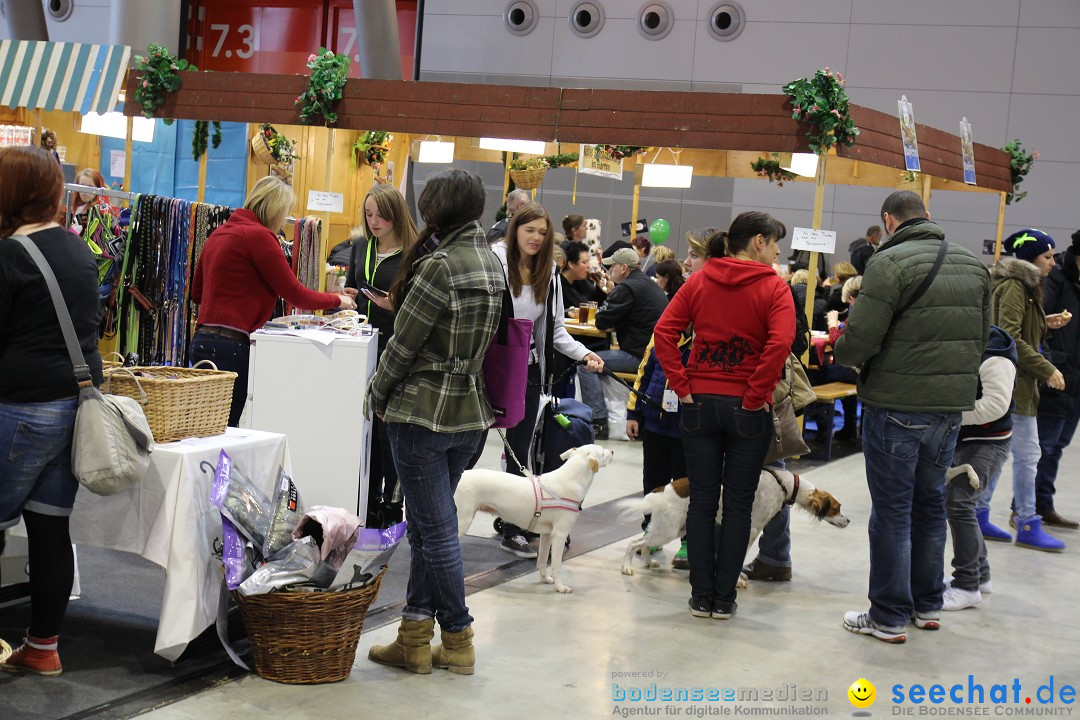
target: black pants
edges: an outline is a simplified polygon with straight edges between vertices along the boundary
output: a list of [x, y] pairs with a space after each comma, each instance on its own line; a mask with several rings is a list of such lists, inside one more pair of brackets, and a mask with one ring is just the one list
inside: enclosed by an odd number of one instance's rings
[[[681, 438], [644, 431], [642, 444], [643, 452], [643, 491], [646, 495], [655, 489], [663, 486], [678, 478], [687, 477], [686, 459]], [[649, 517], [647, 514], [642, 524], [643, 531], [648, 523]]]
[[228, 423], [229, 427], [239, 427], [239, 421], [246, 403], [248, 386], [250, 345], [250, 341], [197, 331], [193, 337], [190, 348], [190, 360], [193, 365], [202, 360], [213, 361], [218, 370], [236, 372], [237, 376], [234, 386]]
[[368, 507], [368, 527], [382, 525], [388, 518], [379, 516], [392, 502], [394, 493], [398, 484], [397, 472], [394, 463], [386, 424], [373, 415], [372, 419], [369, 472]]
[[[507, 443], [519, 460], [531, 471], [530, 451], [538, 412], [541, 392], [540, 365], [535, 363], [529, 365], [525, 401], [525, 414], [523, 420], [516, 426], [505, 431]], [[515, 525], [503, 522], [503, 536], [507, 538], [523, 533], [523, 529]], [[517, 464], [507, 452], [506, 471], [511, 474], [524, 476]]]

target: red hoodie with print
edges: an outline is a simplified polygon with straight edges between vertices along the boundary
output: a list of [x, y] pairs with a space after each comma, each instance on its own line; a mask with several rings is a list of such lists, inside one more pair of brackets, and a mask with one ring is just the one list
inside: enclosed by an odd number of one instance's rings
[[[673, 297], [654, 329], [655, 352], [673, 390], [681, 397], [699, 393], [742, 397], [745, 408], [757, 408], [770, 401], [779, 381], [795, 335], [794, 305], [790, 289], [772, 268], [758, 262], [724, 257], [710, 259], [702, 270], [695, 272]], [[683, 368], [678, 344], [679, 334], [689, 326], [693, 327], [693, 342], [688, 364]]]

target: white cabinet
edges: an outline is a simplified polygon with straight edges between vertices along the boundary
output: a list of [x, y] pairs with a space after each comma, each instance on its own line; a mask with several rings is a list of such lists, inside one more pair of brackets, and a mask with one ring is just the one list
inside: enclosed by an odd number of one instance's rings
[[287, 436], [292, 463], [293, 477], [305, 505], [326, 505], [344, 508], [364, 518], [367, 510], [368, 469], [371, 428], [363, 414], [365, 391], [374, 372], [377, 353], [376, 336], [337, 337], [327, 346], [307, 338], [258, 332], [253, 334], [250, 368], [248, 418], [252, 429], [281, 433]]

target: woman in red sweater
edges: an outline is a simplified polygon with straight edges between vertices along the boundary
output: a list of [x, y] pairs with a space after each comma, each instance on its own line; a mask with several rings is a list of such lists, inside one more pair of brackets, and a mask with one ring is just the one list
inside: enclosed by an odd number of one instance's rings
[[[749, 541], [751, 511], [761, 469], [772, 437], [773, 424], [768, 403], [779, 380], [795, 334], [793, 301], [790, 290], [771, 268], [779, 254], [778, 240], [785, 235], [784, 225], [765, 213], [753, 211], [740, 214], [726, 231], [708, 238], [708, 261], [702, 271], [693, 273], [669, 304], [654, 329], [655, 352], [672, 388], [680, 398], [680, 424], [690, 484], [690, 500], [687, 518], [687, 546], [692, 594], [689, 605], [692, 616], [728, 619], [736, 612], [736, 584]], [[689, 360], [685, 368], [677, 344], [680, 335], [690, 325], [695, 333]], [[719, 527], [715, 522], [722, 491], [723, 513]]]
[[250, 333], [270, 319], [278, 296], [295, 307], [314, 310], [355, 309], [355, 302], [350, 296], [312, 291], [302, 285], [289, 267], [275, 236], [296, 200], [292, 190], [278, 178], [268, 175], [257, 182], [245, 201], [244, 208], [234, 211], [227, 222], [210, 235], [197, 263], [191, 291], [192, 300], [200, 305], [198, 326], [192, 340], [190, 356], [193, 363], [206, 359], [213, 361], [219, 369], [237, 372], [228, 425], [237, 428], [247, 397]]

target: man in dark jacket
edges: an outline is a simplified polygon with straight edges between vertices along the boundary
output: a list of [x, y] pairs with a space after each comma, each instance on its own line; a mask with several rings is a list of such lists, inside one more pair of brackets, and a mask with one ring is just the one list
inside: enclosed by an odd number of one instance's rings
[[892, 643], [906, 642], [906, 626], [913, 621], [917, 628], [938, 629], [943, 598], [944, 549], [946, 539], [945, 476], [954, 452], [963, 411], [974, 409], [982, 354], [990, 330], [990, 275], [979, 259], [958, 244], [947, 244], [938, 273], [927, 283], [944, 242], [944, 231], [930, 220], [920, 197], [911, 191], [897, 191], [886, 198], [880, 213], [889, 237], [867, 267], [860, 294], [834, 350], [836, 362], [861, 369], [857, 390], [864, 404], [863, 441], [866, 474], [872, 502], [869, 530], [870, 551], [869, 612], [851, 611], [844, 616], [845, 629]]
[[[640, 270], [640, 260], [634, 249], [622, 248], [603, 261], [615, 286], [596, 314], [596, 328], [603, 330], [615, 329], [619, 349], [601, 351], [597, 353], [604, 361], [606, 367], [615, 372], [636, 372], [651, 338], [654, 327], [667, 305], [668, 299], [663, 290]], [[599, 374], [583, 373], [578, 376], [582, 400], [592, 408], [598, 436], [605, 435], [607, 430], [607, 411]]]
[[878, 248], [881, 237], [881, 226], [873, 225], [868, 228], [865, 238], [860, 238], [850, 244], [849, 249], [852, 264], [860, 275], [865, 274], [865, 269], [866, 263]]
[[497, 242], [505, 237], [509, 222], [512, 217], [519, 208], [532, 200], [530, 195], [527, 191], [517, 188], [508, 193], [505, 204], [506, 206], [506, 213], [505, 217], [494, 224], [487, 232], [485, 236], [486, 241], [490, 245]]
[[[1064, 449], [1070, 444], [1080, 420], [1080, 323], [1075, 320], [1052, 333], [1044, 348], [1046, 356], [1065, 376], [1065, 391], [1056, 391], [1046, 387], [1041, 389], [1037, 418], [1041, 454], [1036, 475], [1036, 513], [1041, 516], [1044, 525], [1073, 529], [1080, 527], [1080, 523], [1061, 516], [1054, 508], [1055, 484], [1059, 465]], [[1071, 247], [1056, 257], [1056, 265], [1043, 283], [1043, 306], [1048, 315], [1067, 311], [1073, 315], [1080, 315], [1080, 230], [1073, 233]]]

